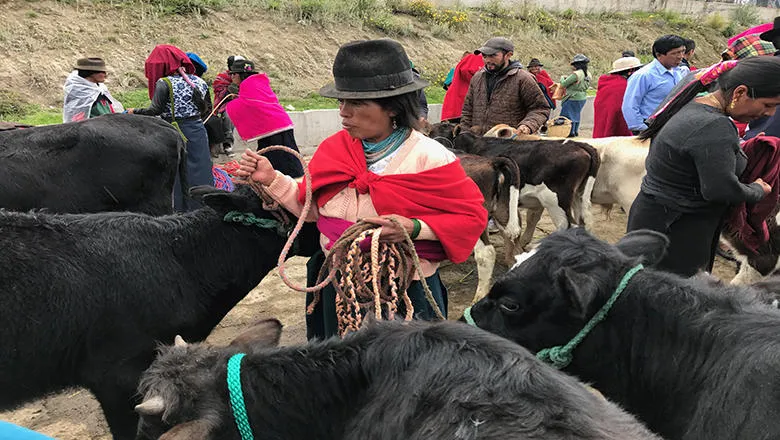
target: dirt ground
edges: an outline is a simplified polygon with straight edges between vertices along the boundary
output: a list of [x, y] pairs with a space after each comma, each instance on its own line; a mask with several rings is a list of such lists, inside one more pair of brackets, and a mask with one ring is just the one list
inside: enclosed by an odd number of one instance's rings
[[[98, 404], [87, 390], [75, 389], [32, 402], [12, 412], [0, 413], [0, 418], [35, 430], [62, 440], [102, 440], [111, 438]], [[285, 325], [282, 343], [286, 345], [305, 342], [305, 332], [303, 316], [304, 296], [286, 287], [275, 271], [268, 274], [262, 282], [222, 320], [207, 340], [215, 345], [229, 342], [232, 338], [258, 319], [276, 317]], [[476, 267], [473, 258], [462, 264], [443, 264], [441, 274], [450, 294], [449, 319], [457, 319], [473, 297], [476, 286]], [[619, 209], [615, 209], [608, 220], [602, 213], [594, 212], [595, 221], [592, 230], [598, 237], [613, 243], [625, 233], [626, 215]], [[305, 282], [305, 258], [290, 259], [287, 270], [291, 277], [301, 283]], [[726, 281], [734, 276], [735, 264], [718, 259], [714, 273]], [[535, 239], [541, 239], [555, 228], [546, 213], [536, 230]], [[490, 237], [497, 248], [497, 254], [502, 256], [502, 245], [499, 234]], [[495, 275], [504, 273], [508, 268], [499, 261], [496, 265]]]

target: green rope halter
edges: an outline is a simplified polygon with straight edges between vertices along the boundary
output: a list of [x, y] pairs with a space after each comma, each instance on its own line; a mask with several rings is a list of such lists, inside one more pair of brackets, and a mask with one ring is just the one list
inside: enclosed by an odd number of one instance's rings
[[230, 357], [227, 366], [227, 383], [230, 401], [234, 419], [241, 436], [242, 440], [254, 440], [252, 429], [249, 423], [242, 388], [240, 375], [241, 371], [241, 362], [245, 355], [244, 353], [237, 353]]
[[556, 346], [542, 350], [537, 353], [537, 358], [559, 369], [567, 367], [573, 361], [573, 352], [582, 341], [597, 324], [604, 320], [613, 305], [627, 286], [632, 277], [643, 268], [643, 264], [638, 264], [629, 270], [623, 277], [612, 295], [602, 307], [590, 320], [579, 333], [564, 346]]
[[251, 213], [245, 213], [237, 211], [230, 211], [224, 216], [223, 221], [238, 223], [248, 226], [255, 226], [266, 229], [275, 229], [280, 236], [284, 237], [288, 236], [288, 230], [284, 225], [275, 219], [259, 218]]

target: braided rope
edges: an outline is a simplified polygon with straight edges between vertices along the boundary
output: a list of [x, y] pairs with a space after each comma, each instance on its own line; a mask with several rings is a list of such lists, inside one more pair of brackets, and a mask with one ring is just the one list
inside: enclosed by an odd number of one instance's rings
[[578, 334], [563, 346], [556, 346], [546, 349], [540, 350], [537, 354], [537, 358], [559, 369], [564, 368], [572, 362], [574, 350], [597, 324], [604, 320], [612, 307], [626, 287], [634, 275], [643, 269], [643, 264], [638, 264], [629, 270], [622, 278], [618, 286], [608, 300], [601, 308], [589, 321]]
[[229, 393], [229, 397], [234, 419], [242, 440], [254, 440], [253, 433], [249, 421], [243, 394], [240, 374], [241, 372], [241, 362], [245, 355], [244, 353], [237, 353], [229, 358], [227, 366], [227, 384]]

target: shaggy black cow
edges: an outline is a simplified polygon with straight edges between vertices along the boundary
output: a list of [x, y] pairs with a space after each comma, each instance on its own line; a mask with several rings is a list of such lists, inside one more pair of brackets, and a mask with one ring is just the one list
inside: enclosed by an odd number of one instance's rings
[[175, 128], [158, 118], [144, 116], [116, 114], [103, 116], [85, 121], [0, 132], [0, 208], [21, 211], [44, 208], [51, 212], [76, 213], [111, 211], [128, 211], [162, 215], [172, 212], [172, 192], [177, 169], [183, 171], [186, 162], [184, 144]]
[[[633, 418], [608, 401], [592, 393], [574, 379], [534, 359], [526, 349], [488, 333], [455, 322], [430, 323], [375, 322], [342, 340], [336, 339], [276, 349], [251, 346], [251, 337], [230, 348], [213, 348], [202, 345], [166, 348], [143, 377], [140, 389], [145, 401], [136, 408], [142, 415], [137, 438], [175, 440], [240, 439], [226, 390], [227, 360], [238, 351], [248, 351], [241, 363], [241, 383], [249, 422], [256, 438], [293, 440], [404, 439], [448, 440], [453, 439], [569, 439], [660, 440]], [[266, 341], [276, 341], [282, 326], [272, 321], [263, 323]]]
[[[649, 231], [639, 231], [628, 234], [614, 246], [594, 238], [581, 228], [553, 233], [492, 288], [487, 297], [473, 307], [470, 314], [478, 326], [508, 338], [535, 352], [568, 343], [613, 296], [619, 285], [627, 286], [606, 315], [573, 351], [573, 358], [565, 370], [588, 382], [642, 420], [654, 431], [666, 439], [780, 439], [780, 355], [780, 311], [769, 307], [750, 295], [753, 289], [745, 289], [736, 295], [733, 290], [713, 287], [697, 279], [687, 279], [646, 268], [627, 278], [628, 273], [640, 263], [650, 266], [662, 258], [669, 241], [662, 235]], [[566, 353], [558, 353], [554, 360], [566, 362]]]
[[[203, 340], [215, 326], [275, 265], [287, 235], [275, 230], [226, 222], [222, 219], [228, 211], [250, 212], [264, 219], [272, 216], [262, 210], [259, 199], [246, 187], [235, 193], [223, 193], [213, 189], [203, 197], [209, 207], [184, 215], [157, 217], [129, 213], [71, 214], [17, 213], [0, 210], [0, 404], [0, 410], [9, 409], [28, 400], [72, 386], [84, 386], [97, 397], [115, 439], [133, 439], [138, 419], [133, 410], [139, 376], [152, 363], [158, 342], [171, 343], [177, 333], [193, 340]], [[307, 235], [313, 245], [309, 251], [317, 244], [316, 233]]]

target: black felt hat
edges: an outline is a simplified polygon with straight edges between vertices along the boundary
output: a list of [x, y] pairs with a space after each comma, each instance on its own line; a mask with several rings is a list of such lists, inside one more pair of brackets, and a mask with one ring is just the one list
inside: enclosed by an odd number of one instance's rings
[[772, 42], [776, 38], [780, 35], [780, 16], [774, 18], [773, 29], [760, 34], [760, 38], [763, 40]]
[[333, 70], [334, 82], [323, 87], [319, 90], [319, 94], [325, 97], [343, 99], [373, 99], [401, 95], [421, 89], [429, 85], [428, 82], [415, 77], [412, 70], [410, 61], [403, 47], [398, 42], [388, 39], [354, 41], [344, 44], [339, 48], [334, 61]]

